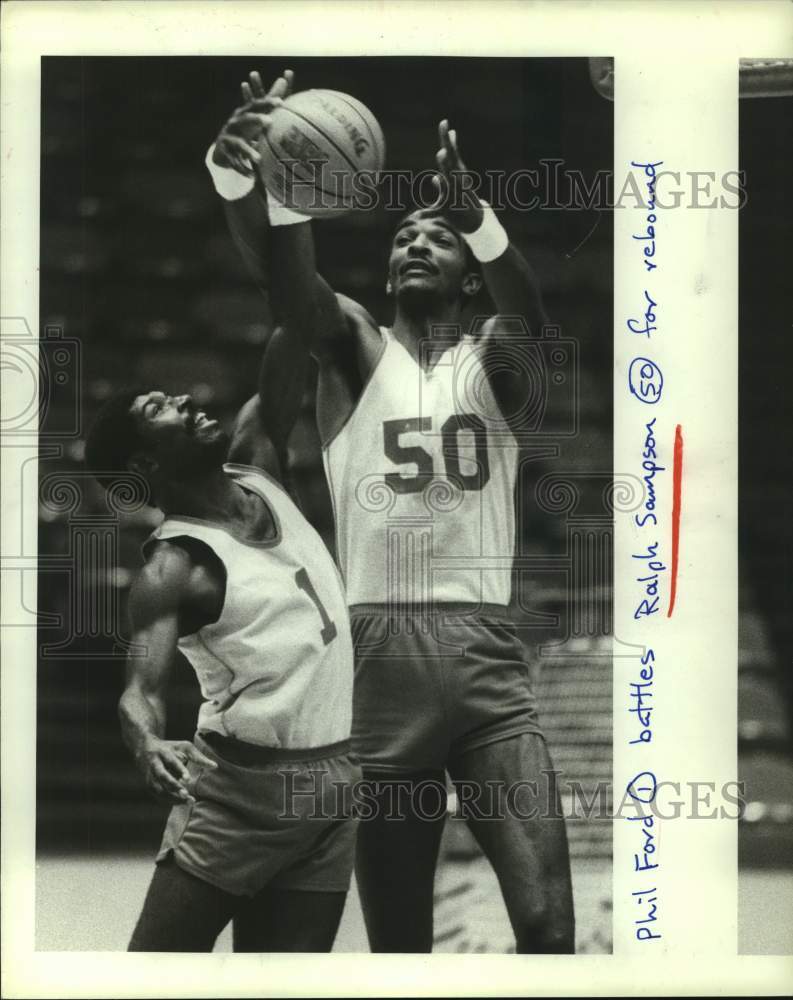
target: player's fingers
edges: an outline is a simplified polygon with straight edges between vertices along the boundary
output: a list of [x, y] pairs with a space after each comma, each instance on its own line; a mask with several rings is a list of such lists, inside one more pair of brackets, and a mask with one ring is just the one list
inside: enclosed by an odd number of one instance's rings
[[274, 83], [267, 95], [267, 99], [283, 99], [286, 95], [288, 91], [288, 84], [286, 78], [280, 75]]
[[452, 148], [452, 156], [456, 166], [456, 169], [462, 172], [466, 172], [468, 169], [464, 163], [461, 156], [456, 130], [452, 129], [449, 133], [449, 137]]
[[268, 96], [254, 101], [244, 110], [252, 112], [270, 114], [284, 104], [283, 99], [277, 96], [266, 95]]
[[245, 129], [251, 126], [258, 127], [262, 130], [268, 129], [271, 124], [271, 119], [268, 115], [246, 110], [236, 118], [234, 131], [239, 132], [241, 126]]
[[430, 207], [435, 210], [438, 210], [444, 206], [448, 200], [449, 188], [448, 182], [445, 176], [439, 173], [434, 175], [432, 180], [437, 192], [437, 198], [434, 204]]
[[243, 110], [261, 113], [262, 112], [267, 112], [279, 106], [283, 103], [282, 99], [267, 94], [266, 96], [255, 98]]
[[177, 795], [181, 797], [182, 787], [179, 781], [166, 768], [162, 760], [155, 760], [150, 769], [151, 782], [158, 790]]
[[187, 755], [175, 749], [171, 749], [162, 753], [161, 761], [167, 773], [178, 781], [185, 781], [189, 779], [189, 772], [186, 766]]
[[254, 176], [254, 170], [250, 160], [241, 153], [235, 152], [232, 157], [232, 164], [237, 171], [248, 177]]
[[466, 170], [462, 161], [456, 131], [455, 129], [450, 129], [449, 134], [449, 139], [452, 150], [453, 157], [457, 164], [459, 170]]
[[279, 76], [270, 89], [268, 96], [272, 96], [284, 98], [290, 94], [294, 79], [294, 74], [292, 70], [286, 69], [281, 76]]
[[260, 162], [261, 157], [255, 148], [242, 138], [234, 135], [228, 135], [227, 140], [229, 148], [229, 155], [242, 155], [256, 163]]
[[202, 765], [213, 769], [217, 768], [217, 763], [213, 760], [201, 752], [194, 744], [185, 741], [184, 748], [184, 752], [189, 760]]
[[254, 96], [249, 83], [243, 82], [241, 85], [241, 90], [243, 101], [243, 105], [246, 105], [250, 103], [254, 100]]
[[266, 91], [262, 83], [260, 75], [257, 71], [252, 71], [249, 75], [249, 80], [251, 88], [255, 97], [259, 98], [266, 96]]
[[436, 163], [443, 174], [448, 174], [449, 166], [448, 159], [449, 161], [449, 155], [447, 149], [440, 149], [436, 154]]

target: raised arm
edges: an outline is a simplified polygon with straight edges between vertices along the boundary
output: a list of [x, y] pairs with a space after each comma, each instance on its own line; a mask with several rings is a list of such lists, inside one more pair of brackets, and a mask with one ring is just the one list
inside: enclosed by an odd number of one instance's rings
[[[248, 270], [262, 293], [269, 296], [274, 319], [279, 320], [278, 293], [272, 294], [269, 264], [273, 239], [265, 193], [260, 184], [256, 183], [255, 164], [260, 160], [256, 147], [273, 111], [291, 91], [292, 75], [288, 70], [265, 92], [258, 74], [254, 73], [241, 86], [243, 102], [232, 114], [220, 131], [207, 156], [207, 165], [222, 201], [229, 230]], [[243, 406], [236, 420], [228, 456], [229, 460], [262, 468], [278, 479], [286, 479], [287, 442], [298, 416], [310, 363], [308, 348], [300, 337], [286, 337], [282, 325], [274, 329], [264, 351], [257, 380], [257, 393]]]
[[119, 714], [123, 738], [152, 793], [157, 797], [173, 803], [192, 800], [184, 784], [189, 776], [186, 763], [189, 759], [210, 767], [216, 766], [189, 741], [169, 741], [164, 739], [166, 718], [166, 691], [176, 654], [179, 631], [179, 607], [188, 588], [191, 568], [189, 556], [177, 547], [162, 545], [144, 567], [133, 585], [130, 595], [130, 611], [133, 627], [133, 644], [143, 648], [143, 654], [130, 656], [127, 666], [126, 686], [119, 703]]
[[[377, 326], [359, 304], [334, 292], [318, 274], [310, 219], [284, 208], [264, 191], [254, 169], [260, 158], [255, 145], [269, 126], [271, 114], [291, 91], [294, 76], [288, 69], [267, 93], [258, 74], [253, 72], [242, 86], [244, 105], [237, 110], [218, 136], [211, 162], [236, 172], [239, 182], [247, 178], [249, 190], [224, 204], [229, 228], [248, 268], [260, 288], [268, 291], [272, 314], [282, 329], [270, 344], [262, 369], [259, 395], [261, 415], [278, 451], [288, 421], [284, 418], [300, 393], [295, 392], [294, 378], [283, 373], [306, 371], [306, 355], [313, 354], [320, 366], [318, 420], [321, 437], [326, 441], [347, 417], [380, 354], [381, 344]], [[232, 180], [228, 192], [233, 193], [236, 181]], [[246, 133], [240, 146], [240, 132]], [[243, 183], [235, 189], [244, 192]]]
[[547, 320], [542, 303], [541, 291], [536, 275], [521, 252], [509, 239], [503, 229], [490, 238], [491, 246], [484, 249], [482, 257], [476, 250], [478, 234], [480, 247], [483, 242], [483, 222], [492, 227], [492, 209], [487, 209], [473, 193], [476, 177], [463, 163], [459, 150], [456, 131], [451, 129], [447, 120], [439, 122], [439, 149], [435, 157], [439, 170], [436, 181], [439, 192], [439, 203], [444, 212], [465, 237], [481, 264], [484, 282], [499, 314], [523, 317], [535, 334]]
[[[491, 208], [483, 204], [473, 193], [477, 180], [462, 161], [455, 132], [444, 119], [439, 125], [439, 148], [436, 157], [439, 172], [436, 178], [440, 207], [462, 234], [480, 264], [484, 282], [498, 313], [487, 321], [481, 331], [485, 362], [491, 354], [495, 363], [489, 380], [506, 413], [522, 412], [534, 365], [521, 365], [520, 352], [528, 348], [532, 339], [540, 336], [542, 327], [548, 322], [537, 276], [522, 253], [510, 240]], [[515, 364], [505, 363], [504, 358], [511, 351], [516, 351]]]

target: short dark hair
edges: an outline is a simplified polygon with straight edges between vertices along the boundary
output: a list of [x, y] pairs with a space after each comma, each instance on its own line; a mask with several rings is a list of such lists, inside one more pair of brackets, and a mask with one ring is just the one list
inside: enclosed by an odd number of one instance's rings
[[458, 235], [464, 255], [467, 272], [481, 275], [482, 271], [481, 265], [472, 252], [467, 242], [459, 231], [448, 219], [442, 210], [424, 206], [417, 206], [400, 217], [392, 231], [392, 243], [398, 231], [406, 225], [412, 216], [417, 215], [421, 218], [430, 218], [439, 217]]
[[141, 395], [145, 395], [147, 390], [136, 388], [128, 388], [117, 392], [102, 406], [95, 418], [86, 439], [85, 462], [87, 469], [105, 489], [110, 488], [122, 474], [128, 472], [128, 462], [133, 455], [146, 446], [131, 410], [134, 400]]

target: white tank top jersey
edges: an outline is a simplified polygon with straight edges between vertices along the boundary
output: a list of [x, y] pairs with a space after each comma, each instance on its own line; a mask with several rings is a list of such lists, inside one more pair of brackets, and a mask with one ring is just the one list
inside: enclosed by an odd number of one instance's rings
[[384, 350], [356, 406], [344, 426], [322, 451], [334, 508], [338, 554], [350, 605], [376, 604], [394, 607], [426, 603], [508, 604], [511, 597], [511, 568], [515, 546], [514, 494], [519, 447], [497, 403], [482, 362], [481, 346], [469, 335], [450, 346], [427, 373], [388, 329], [381, 328]]
[[277, 528], [276, 538], [262, 542], [243, 541], [214, 523], [184, 516], [168, 517], [145, 543], [188, 536], [209, 546], [226, 568], [226, 593], [219, 620], [179, 639], [178, 646], [196, 671], [204, 701], [199, 711], [198, 731], [211, 731], [269, 748], [310, 749], [350, 738], [351, 723], [353, 654], [343, 582], [327, 548], [279, 483], [255, 468], [229, 464], [223, 468], [239, 485], [260, 495], [271, 510]]

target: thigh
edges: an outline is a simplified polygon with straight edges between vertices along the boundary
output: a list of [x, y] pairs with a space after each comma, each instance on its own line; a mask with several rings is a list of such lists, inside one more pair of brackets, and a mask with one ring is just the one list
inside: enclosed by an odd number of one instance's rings
[[365, 770], [401, 774], [444, 768], [450, 740], [445, 696], [438, 658], [438, 643], [430, 616], [381, 613], [353, 614], [351, 623], [355, 649], [352, 737], [353, 747]]
[[446, 811], [446, 787], [442, 771], [380, 780], [370, 776], [366, 781], [367, 799], [360, 814], [356, 858], [356, 877], [370, 945], [372, 952], [431, 952], [433, 940], [433, 885], [439, 847]]
[[525, 647], [518, 638], [514, 625], [506, 619], [480, 614], [458, 621], [451, 618], [445, 626], [443, 634], [463, 647], [464, 653], [459, 660], [450, 662], [444, 675], [449, 696], [452, 733], [451, 758], [458, 757], [478, 747], [492, 744], [523, 733], [541, 733], [531, 671]]
[[449, 771], [457, 787], [468, 824], [496, 872], [516, 937], [518, 952], [572, 952], [574, 943], [573, 903], [566, 829], [552, 763], [543, 737], [533, 733], [524, 733], [468, 751], [450, 763]]
[[128, 950], [135, 952], [211, 952], [218, 935], [228, 922], [239, 902], [238, 898], [183, 870], [169, 857], [158, 864], [148, 890], [144, 905], [133, 934]]
[[332, 948], [345, 905], [346, 891], [324, 892], [266, 888], [253, 897], [245, 900], [237, 909], [233, 921], [233, 946], [235, 952], [329, 952]]

